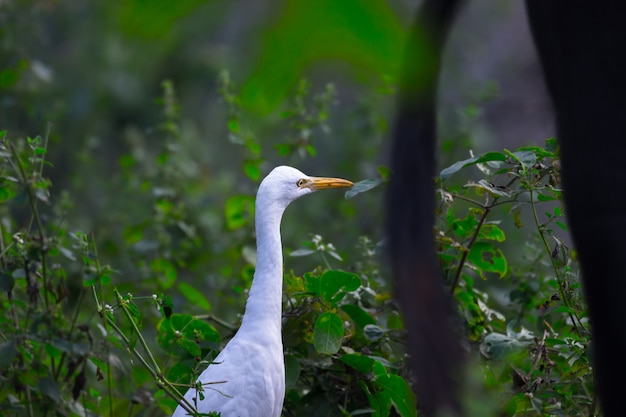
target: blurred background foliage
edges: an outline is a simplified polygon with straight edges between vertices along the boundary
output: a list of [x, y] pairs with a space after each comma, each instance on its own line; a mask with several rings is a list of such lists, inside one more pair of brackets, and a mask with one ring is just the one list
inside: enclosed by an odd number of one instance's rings
[[[3, 234], [8, 243], [19, 230], [31, 230], [37, 212], [55, 243], [68, 296], [62, 315], [79, 305], [78, 322], [97, 322], [101, 329], [107, 327], [105, 304], [121, 306], [127, 301], [136, 307], [137, 329], [127, 323], [121, 329], [133, 335], [139, 328], [150, 345], [167, 351], [163, 318], [172, 313], [207, 315], [226, 340], [235, 328], [254, 269], [253, 199], [258, 183], [273, 166], [288, 163], [312, 175], [331, 175], [356, 180], [385, 176], [387, 141], [394, 108], [394, 78], [401, 61], [404, 34], [418, 5], [407, 1], [198, 1], [139, 1], [77, 2], [45, 0], [0, 0], [0, 130], [20, 146], [4, 149], [5, 162], [23, 158], [24, 165], [32, 164], [39, 205], [27, 207], [27, 195], [14, 190], [2, 197]], [[402, 328], [384, 271], [378, 267], [384, 186], [345, 201], [339, 193], [323, 193], [289, 207], [283, 222], [283, 239], [285, 256], [286, 288], [293, 296], [286, 311], [288, 380], [287, 415], [342, 415], [365, 403], [374, 409], [412, 415], [409, 393], [404, 404], [384, 396], [409, 379], [402, 351]], [[463, 13], [450, 42], [441, 93], [442, 167], [469, 156], [469, 152], [544, 142], [552, 127], [521, 5], [495, 1], [475, 2]], [[148, 407], [156, 379], [134, 362], [131, 351], [107, 329], [100, 337], [93, 367], [132, 377], [119, 383], [115, 415], [154, 415], [173, 406], [156, 393], [157, 408]], [[499, 308], [508, 308], [501, 282], [474, 280], [463, 275], [461, 303], [477, 339], [488, 330], [505, 331], [504, 321], [489, 328], [479, 307], [490, 290]], [[352, 342], [344, 345], [343, 365], [322, 355], [338, 352], [314, 345], [313, 323], [322, 311], [354, 322]], [[316, 291], [315, 282], [336, 269], [356, 273], [362, 282], [345, 297]], [[464, 208], [445, 212], [445, 224], [477, 227], [479, 215]], [[508, 238], [501, 245], [516, 248], [529, 233], [516, 227], [517, 221], [501, 225]], [[333, 386], [342, 386], [343, 403], [333, 408], [326, 403]], [[28, 253], [40, 266], [44, 250], [34, 237]], [[382, 362], [360, 362], [356, 354], [379, 354]], [[449, 186], [458, 193], [468, 177], [458, 175]], [[205, 327], [207, 338], [202, 354], [218, 346]], [[89, 391], [92, 401], [113, 401], [100, 392]], [[85, 294], [95, 288], [101, 311]], [[524, 258], [528, 253], [513, 250], [508, 261]], [[195, 363], [189, 355], [182, 360], [188, 373]], [[112, 286], [127, 295], [124, 302], [116, 299]], [[510, 214], [499, 206], [493, 210], [502, 219]], [[447, 253], [450, 270], [458, 258]], [[110, 408], [91, 404], [89, 410]], [[515, 281], [506, 290], [523, 286]], [[517, 333], [505, 329], [512, 341]]]
[[[100, 255], [124, 258], [129, 256], [118, 241], [125, 233], [119, 227], [150, 218], [154, 208], [152, 198], [167, 187], [156, 178], [160, 156], [171, 153], [171, 176], [190, 216], [197, 218], [202, 246], [197, 255], [207, 274], [221, 270], [221, 263], [232, 266], [232, 259], [214, 255], [230, 247], [232, 238], [224, 217], [225, 200], [239, 194], [253, 195], [260, 178], [275, 165], [290, 164], [314, 175], [337, 175], [356, 179], [376, 175], [393, 102], [391, 81], [399, 60], [403, 31], [396, 12], [386, 2], [329, 2], [322, 7], [314, 2], [284, 2], [268, 5], [252, 2], [240, 5], [217, 1], [72, 3], [59, 1], [2, 1], [0, 11], [2, 48], [0, 125], [14, 138], [42, 134], [48, 122], [52, 123], [48, 159], [55, 167], [50, 173], [54, 198], [69, 190], [72, 202], [67, 209], [74, 226], [93, 233], [104, 244]], [[296, 213], [287, 213], [283, 235], [287, 247], [295, 247], [315, 229], [336, 235], [344, 251], [353, 246], [357, 233], [379, 233], [380, 196], [371, 196], [360, 220], [355, 222], [356, 206], [338, 201], [335, 194], [297, 205]], [[127, 230], [126, 239], [142, 240]], [[168, 80], [168, 90], [164, 96], [162, 82]], [[354, 229], [355, 236], [345, 234], [346, 228]], [[176, 132], [168, 130], [168, 124], [176, 124]]]
[[[103, 240], [110, 231], [111, 206], [125, 200], [119, 196], [124, 167], [160, 152], [167, 138], [160, 129], [163, 109], [156, 99], [162, 96], [162, 81], [171, 80], [177, 101], [178, 155], [183, 160], [181, 171], [190, 179], [184, 184], [196, 190], [193, 206], [201, 212], [204, 224], [210, 228], [221, 222], [224, 199], [238, 192], [254, 193], [258, 177], [248, 181], [237, 167], [253, 165], [264, 174], [275, 164], [292, 164], [309, 173], [342, 175], [354, 179], [376, 176], [377, 165], [385, 164], [389, 118], [393, 111], [393, 80], [400, 61], [404, 32], [417, 6], [409, 2], [298, 2], [152, 1], [103, 2], [9, 1], [0, 2], [0, 125], [14, 138], [41, 134], [52, 121], [49, 159], [55, 166], [51, 174], [54, 195], [70, 189], [76, 206], [71, 215], [78, 227], [96, 232]], [[486, 1], [465, 11], [452, 37], [443, 84], [441, 112], [445, 163], [467, 156], [467, 148], [489, 150], [494, 141], [511, 148], [530, 143], [541, 143], [551, 130], [547, 114], [521, 7]], [[335, 226], [320, 214], [333, 198], [326, 196], [299, 206], [303, 228], [287, 214], [284, 238], [288, 242], [323, 225]], [[364, 204], [368, 210], [358, 210], [359, 229], [367, 234], [379, 233], [380, 195], [372, 195]], [[150, 209], [150, 205], [136, 204], [133, 210]], [[340, 205], [340, 210], [355, 210], [354, 205]], [[211, 239], [219, 239], [219, 233], [212, 229]], [[513, 118], [516, 124], [499, 125]], [[516, 44], [517, 54], [507, 53]], [[507, 31], [493, 33], [506, 25]]]

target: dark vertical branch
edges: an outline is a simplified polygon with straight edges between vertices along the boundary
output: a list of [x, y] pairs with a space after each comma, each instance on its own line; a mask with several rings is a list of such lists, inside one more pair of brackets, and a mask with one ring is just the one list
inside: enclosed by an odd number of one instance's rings
[[459, 393], [459, 377], [462, 371], [463, 355], [455, 329], [455, 315], [451, 300], [445, 291], [435, 255], [433, 237], [435, 194], [433, 179], [435, 171], [436, 113], [437, 87], [444, 44], [452, 21], [461, 1], [427, 0], [419, 11], [409, 37], [403, 69], [399, 82], [399, 99], [394, 129], [391, 156], [392, 180], [389, 186], [386, 203], [387, 209], [386, 225], [389, 242], [389, 252], [397, 299], [402, 309], [408, 334], [409, 353], [416, 376], [417, 391], [420, 410], [428, 417], [447, 410], [460, 414]]
[[626, 319], [626, 311], [623, 306], [626, 292], [626, 275], [623, 260], [626, 253], [626, 171], [624, 160], [626, 153], [626, 66], [623, 59], [626, 42], [625, 7], [622, 2], [600, 1], [591, 3], [577, 0], [527, 0], [527, 8], [530, 24], [549, 92], [554, 106], [562, 158], [564, 195], [570, 227], [579, 256], [585, 293], [592, 326], [593, 363], [597, 389], [606, 417], [624, 416], [623, 396], [626, 371], [626, 334], [622, 329]]

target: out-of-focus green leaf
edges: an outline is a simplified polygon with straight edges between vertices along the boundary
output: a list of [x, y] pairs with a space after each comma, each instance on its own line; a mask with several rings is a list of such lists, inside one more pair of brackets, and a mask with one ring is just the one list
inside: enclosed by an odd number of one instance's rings
[[207, 311], [211, 310], [211, 304], [200, 291], [193, 287], [189, 284], [185, 282], [179, 282], [178, 288], [181, 293], [190, 303], [195, 305]]
[[6, 370], [11, 364], [14, 358], [16, 357], [17, 353], [16, 343], [15, 340], [10, 340], [1, 344], [0, 345], [0, 370]]
[[90, 349], [90, 345], [87, 341], [81, 342], [73, 342], [57, 337], [55, 337], [50, 340], [50, 345], [59, 350], [66, 353], [71, 354], [82, 356], [88, 354]]
[[8, 293], [12, 291], [15, 284], [15, 279], [12, 275], [4, 273], [0, 273], [0, 290], [5, 293]]
[[55, 380], [49, 377], [44, 377], [39, 380], [38, 385], [40, 392], [52, 400], [56, 403], [60, 403], [62, 395], [58, 384]]
[[287, 355], [285, 358], [285, 382], [286, 388], [290, 388], [294, 386], [297, 382], [300, 375], [301, 370], [301, 366], [299, 362], [295, 356], [291, 355]]
[[260, 180], [259, 179], [261, 175], [261, 171], [259, 167], [259, 160], [247, 160], [244, 164], [244, 171], [248, 177], [254, 181]]
[[123, 32], [129, 37], [137, 37], [149, 40], [158, 39], [167, 39], [174, 25], [184, 17], [191, 13], [198, 7], [206, 3], [201, 0], [189, 0], [181, 2], [173, 2], [166, 0], [152, 0], [149, 2], [138, 0], [131, 0], [119, 3], [119, 7], [117, 19]]
[[306, 256], [316, 253], [317, 251], [310, 249], [302, 248], [304, 249], [300, 249], [292, 251], [289, 254], [289, 256], [295, 257], [299, 257]]
[[0, 203], [3, 203], [11, 199], [15, 196], [15, 192], [13, 188], [6, 186], [2, 185], [1, 187], [0, 185]]
[[255, 201], [253, 197], [244, 195], [229, 198], [226, 202], [225, 207], [226, 222], [228, 229], [233, 230], [240, 228], [254, 220], [254, 207]]
[[151, 271], [155, 274], [157, 279], [161, 285], [165, 289], [169, 289], [175, 284], [178, 272], [174, 264], [170, 261], [166, 259], [162, 258], [154, 258], [150, 263], [150, 267]]
[[389, 179], [391, 175], [391, 171], [388, 167], [384, 166], [380, 165], [382, 166], [378, 166], [377, 170], [383, 180], [385, 180], [385, 181]]
[[356, 0], [333, 1], [329, 0], [289, 0], [284, 3], [282, 15], [276, 24], [264, 37], [265, 41], [260, 53], [258, 62], [251, 76], [242, 87], [242, 101], [244, 105], [262, 112], [272, 111], [301, 78], [301, 72], [309, 65], [322, 60], [339, 60], [349, 63], [351, 70], [367, 79], [373, 76], [396, 74], [403, 53], [404, 33], [401, 23], [387, 2], [380, 0], [372, 0], [364, 2]]

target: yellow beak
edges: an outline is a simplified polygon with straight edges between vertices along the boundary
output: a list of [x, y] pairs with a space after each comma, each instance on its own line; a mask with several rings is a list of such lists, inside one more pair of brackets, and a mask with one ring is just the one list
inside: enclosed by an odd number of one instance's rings
[[309, 188], [314, 191], [326, 189], [341, 188], [348, 188], [353, 187], [354, 183], [345, 179], [325, 177], [310, 177], [302, 184], [302, 188], [303, 187]]

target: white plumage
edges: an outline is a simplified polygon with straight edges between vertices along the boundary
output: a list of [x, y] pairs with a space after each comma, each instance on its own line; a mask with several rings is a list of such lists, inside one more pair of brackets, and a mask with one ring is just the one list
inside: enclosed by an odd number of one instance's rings
[[[285, 377], [281, 325], [283, 263], [280, 230], [281, 219], [285, 209], [291, 202], [304, 195], [320, 189], [351, 187], [353, 183], [344, 179], [309, 177], [293, 167], [281, 166], [271, 171], [262, 182], [257, 192], [255, 221], [257, 241], [257, 265], [240, 329], [208, 368], [200, 375], [199, 380], [204, 385], [203, 400], [194, 388], [188, 390], [184, 397], [194, 405], [199, 413], [220, 412], [222, 417], [280, 417], [285, 391]], [[183, 417], [189, 414], [179, 405], [172, 417]]]

